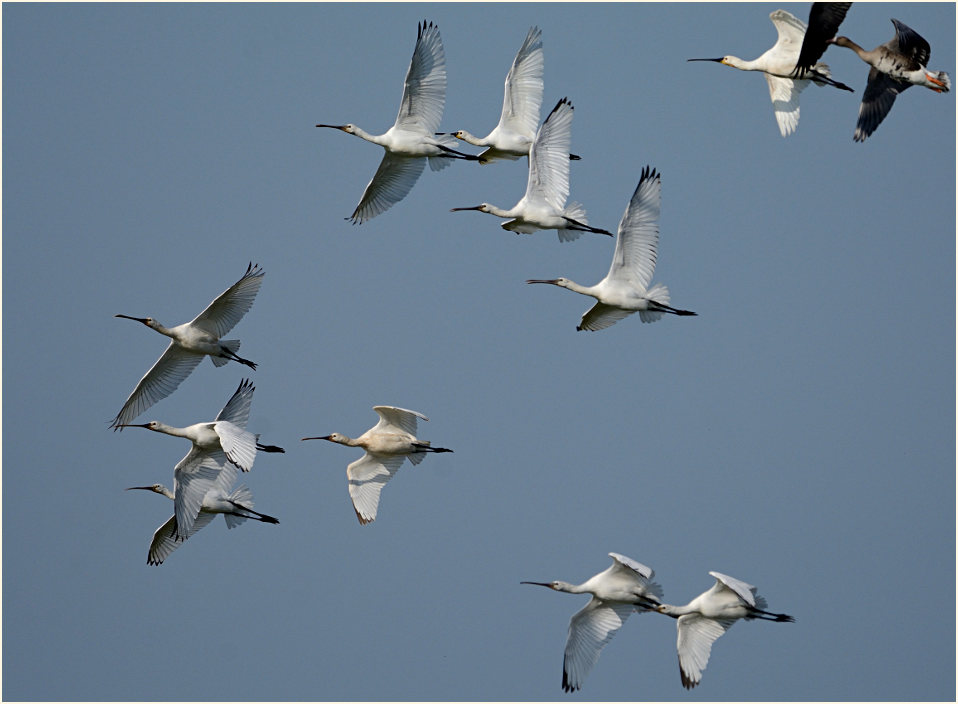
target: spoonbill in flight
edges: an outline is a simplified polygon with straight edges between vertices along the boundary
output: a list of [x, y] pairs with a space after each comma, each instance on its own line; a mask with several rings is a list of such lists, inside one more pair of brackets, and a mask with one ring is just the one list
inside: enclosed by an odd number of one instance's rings
[[168, 329], [153, 318], [137, 318], [119, 314], [114, 316], [138, 321], [172, 339], [164, 353], [138, 383], [111, 424], [115, 431], [123, 427], [160, 400], [170, 395], [207, 354], [214, 366], [223, 366], [231, 359], [256, 370], [256, 364], [235, 354], [240, 346], [240, 340], [226, 340], [220, 339], [231, 330], [250, 309], [262, 283], [264, 272], [259, 266], [250, 263], [244, 275], [235, 283], [210, 303], [204, 311], [191, 321]]
[[898, 20], [891, 19], [896, 31], [894, 38], [870, 51], [865, 50], [847, 37], [839, 36], [829, 42], [852, 50], [865, 62], [871, 66], [859, 111], [859, 116], [853, 139], [861, 143], [874, 132], [890, 111], [898, 94], [913, 85], [923, 86], [940, 93], [950, 91], [950, 78], [945, 71], [931, 71], [925, 68], [930, 58], [930, 44], [916, 32]]
[[[284, 449], [276, 446], [259, 444], [258, 436], [246, 430], [254, 387], [248, 379], [244, 379], [214, 421], [197, 423], [186, 427], [173, 427], [157, 421], [141, 424], [128, 424], [122, 427], [140, 427], [165, 434], [189, 439], [192, 444], [191, 450], [175, 468], [174, 475], [178, 471], [190, 472], [211, 460], [211, 466], [219, 467], [227, 460], [245, 472], [251, 470], [257, 450], [272, 453], [284, 453]], [[179, 486], [175, 486], [175, 492], [178, 498], [181, 493]], [[178, 520], [183, 530], [183, 523]]]
[[814, 64], [804, 74], [804, 78], [793, 77], [801, 51], [806, 29], [805, 24], [786, 11], [779, 9], [769, 15], [778, 32], [778, 39], [772, 47], [756, 59], [749, 61], [730, 55], [712, 59], [689, 59], [689, 61], [713, 61], [742, 70], [762, 72], [768, 83], [773, 109], [782, 136], [786, 137], [796, 129], [799, 121], [799, 97], [810, 81], [820, 85], [830, 85], [843, 90], [854, 91], [849, 86], [831, 79], [829, 67], [823, 63]]
[[795, 69], [792, 77], [803, 78], [813, 68], [828, 47], [830, 39], [834, 38], [852, 3], [848, 2], [814, 2], [810, 8], [808, 23]]
[[457, 140], [448, 135], [435, 135], [443, 113], [447, 80], [444, 51], [438, 27], [431, 22], [419, 24], [416, 46], [406, 76], [399, 112], [394, 125], [382, 135], [373, 135], [352, 124], [338, 125], [319, 124], [315, 126], [338, 129], [384, 147], [385, 153], [377, 171], [367, 186], [359, 203], [348, 220], [358, 225], [382, 213], [407, 196], [422, 173], [426, 158], [432, 170], [437, 171], [449, 165], [452, 159], [478, 160], [475, 155], [468, 155], [452, 149]]
[[417, 439], [417, 418], [428, 421], [426, 416], [418, 412], [391, 406], [374, 406], [373, 410], [379, 415], [379, 422], [356, 439], [337, 433], [319, 437], [304, 437], [302, 441], [320, 439], [352, 447], [361, 447], [367, 452], [359, 459], [349, 464], [347, 468], [348, 486], [354, 509], [360, 524], [366, 525], [376, 519], [381, 488], [395, 475], [406, 457], [416, 466], [422, 461], [426, 453], [454, 452], [449, 449], [432, 447], [429, 442]]
[[621, 554], [609, 553], [613, 560], [613, 565], [581, 584], [576, 585], [561, 581], [545, 582], [520, 582], [548, 587], [557, 591], [577, 594], [586, 593], [593, 595], [585, 607], [572, 616], [564, 653], [562, 687], [567, 692], [580, 689], [586, 677], [597, 661], [603, 648], [619, 630], [633, 611], [640, 613], [651, 610], [659, 605], [662, 594], [660, 585], [650, 581], [655, 574], [652, 569]]
[[782, 622], [794, 622], [794, 618], [785, 614], [777, 614], [766, 611], [767, 605], [765, 599], [757, 594], [756, 587], [726, 575], [713, 571], [708, 573], [717, 580], [712, 587], [684, 606], [662, 604], [655, 606], [654, 610], [677, 619], [677, 648], [682, 684], [687, 690], [695, 687], [700, 681], [709, 659], [712, 643], [729, 629], [739, 619], [759, 619]]
[[[498, 159], [514, 160], [528, 155], [537, 130], [544, 87], [543, 81], [544, 57], [540, 28], [531, 27], [514, 60], [505, 80], [504, 96], [500, 122], [484, 139], [477, 137], [465, 130], [454, 131], [453, 136], [475, 146], [488, 147], [478, 155], [479, 164], [486, 164]], [[569, 159], [578, 160], [579, 156], [570, 153]]]
[[659, 173], [647, 166], [643, 170], [639, 183], [620, 221], [613, 259], [609, 272], [604, 279], [594, 286], [583, 286], [565, 278], [551, 279], [529, 279], [526, 283], [553, 284], [597, 299], [597, 303], [585, 313], [576, 329], [595, 331], [606, 328], [635, 312], [639, 312], [640, 318], [645, 323], [657, 321], [666, 313], [684, 316], [695, 316], [694, 312], [674, 308], [669, 305], [670, 297], [667, 287], [661, 283], [649, 288], [656, 261], [659, 233], [658, 227], [661, 199], [661, 182]]
[[569, 192], [569, 153], [573, 107], [567, 98], [563, 98], [557, 104], [538, 131], [529, 153], [529, 172], [526, 193], [514, 207], [508, 210], [486, 203], [471, 207], [452, 208], [451, 211], [475, 210], [510, 219], [501, 225], [504, 229], [520, 233], [529, 234], [541, 229], [556, 229], [561, 243], [579, 238], [581, 232], [593, 232], [612, 236], [611, 232], [590, 226], [586, 222], [586, 210], [577, 203], [566, 204]]
[[[252, 493], [247, 487], [241, 486], [230, 492], [238, 471], [231, 465], [224, 464], [216, 479], [206, 482], [199, 481], [182, 490], [199, 493], [200, 509], [190, 528], [186, 532], [177, 531], [176, 514], [155, 530], [148, 553], [147, 563], [151, 565], [160, 565], [185, 540], [210, 523], [218, 514], [222, 514], [229, 530], [249, 519], [275, 524], [280, 523], [276, 518], [254, 511]], [[148, 490], [167, 497], [175, 502], [176, 498], [174, 493], [160, 483], [147, 486], [131, 487], [127, 490]], [[194, 499], [187, 503], [196, 503]]]

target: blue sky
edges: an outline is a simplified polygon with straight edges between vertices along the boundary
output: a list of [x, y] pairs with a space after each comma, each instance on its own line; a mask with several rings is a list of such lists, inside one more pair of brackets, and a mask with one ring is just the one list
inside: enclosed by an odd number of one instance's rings
[[[823, 58], [855, 94], [809, 86], [795, 135], [780, 137], [763, 78], [688, 57], [758, 56], [776, 40], [768, 14], [780, 6], [806, 19], [808, 4], [3, 5], [3, 567], [4, 700], [557, 700], [949, 700], [955, 697], [955, 96], [912, 87], [864, 145], [851, 141], [868, 67], [849, 51], [832, 47]], [[561, 245], [553, 232], [514, 236], [490, 216], [448, 209], [488, 201], [509, 208], [525, 190], [526, 163], [462, 164], [424, 174], [408, 198], [362, 227], [345, 222], [381, 159], [381, 148], [314, 124], [353, 122], [381, 134], [394, 118], [421, 19], [439, 23], [450, 76], [443, 127], [485, 134], [498, 120], [504, 74], [530, 25], [542, 28], [546, 62], [543, 116], [564, 95], [575, 105], [571, 194], [598, 227], [614, 230], [646, 163], [662, 172], [661, 240], [655, 280], [668, 284], [674, 305], [700, 314], [642, 325], [636, 315], [598, 333], [575, 332], [591, 299], [524, 280], [565, 276], [589, 285], [606, 274], [614, 242], [597, 235]], [[229, 533], [219, 518], [157, 567], [145, 565], [151, 532], [170, 515], [170, 502], [127, 486], [172, 482], [172, 467], [188, 450], [185, 441], [106, 426], [167, 341], [114, 313], [185, 323], [242, 274], [251, 259], [267, 273], [255, 306], [235, 329], [243, 356], [259, 363], [250, 428], [287, 453], [261, 456], [244, 480], [277, 526], [248, 523]], [[653, 566], [668, 602], [684, 603], [711, 585], [710, 569], [756, 584], [773, 611], [795, 615], [796, 624], [740, 623], [716, 643], [700, 688], [683, 691], [675, 658], [675, 622], [654, 613], [632, 618], [605, 650], [580, 693], [562, 694], [561, 664], [568, 619], [587, 599], [519, 585], [520, 580], [583, 580], [608, 566], [611, 550]], [[337, 431], [356, 436], [374, 423], [377, 403], [412, 408], [429, 416], [419, 435], [456, 452], [405, 465], [384, 491], [377, 522], [361, 528], [349, 503], [344, 469], [359, 451], [298, 438]], [[955, 4], [854, 4], [840, 31], [868, 48], [889, 40], [898, 18], [931, 42], [931, 68], [955, 73]], [[248, 369], [203, 362], [179, 390], [139, 418], [181, 425], [213, 419]]]

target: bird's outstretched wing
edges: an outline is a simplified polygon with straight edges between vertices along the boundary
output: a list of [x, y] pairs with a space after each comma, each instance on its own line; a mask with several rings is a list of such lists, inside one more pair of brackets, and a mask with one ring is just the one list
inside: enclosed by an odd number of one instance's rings
[[734, 619], [717, 619], [705, 618], [698, 614], [684, 614], [677, 619], [677, 650], [682, 684], [687, 690], [695, 687], [700, 681], [709, 659], [713, 642], [727, 631], [734, 624]]
[[869, 72], [867, 84], [860, 105], [858, 118], [853, 138], [857, 142], [862, 142], [873, 133], [889, 113], [898, 95], [911, 86], [909, 82], [896, 80], [872, 67]]
[[661, 178], [659, 173], [647, 165], [643, 170], [638, 184], [620, 222], [612, 261], [608, 275], [609, 279], [620, 280], [647, 290], [652, 279], [657, 259], [657, 249], [659, 238], [659, 220], [661, 205]]
[[386, 152], [375, 174], [366, 187], [359, 203], [348, 219], [354, 224], [361, 224], [384, 212], [407, 196], [424, 170], [426, 160], [422, 158], [401, 156]]
[[835, 37], [838, 29], [852, 3], [848, 2], [813, 2], [810, 9], [808, 23], [794, 73], [795, 77], [802, 78], [818, 61], [828, 47], [827, 41]]
[[578, 330], [598, 331], [606, 328], [621, 320], [635, 312], [598, 302], [583, 315], [577, 329]]
[[447, 77], [446, 72], [444, 50], [438, 27], [431, 22], [419, 24], [416, 46], [406, 75], [401, 103], [395, 126], [403, 129], [420, 132], [431, 136], [438, 130], [444, 107]]
[[139, 381], [119, 412], [109, 425], [116, 430], [120, 425], [130, 423], [153, 405], [173, 393], [182, 381], [187, 378], [206, 355], [189, 352], [172, 340], [162, 355]]
[[596, 663], [603, 648], [619, 630], [632, 612], [634, 607], [629, 604], [603, 601], [593, 597], [584, 608], [575, 614], [570, 621], [568, 636], [564, 652], [562, 688], [566, 691], [575, 691], [581, 687], [587, 675]]
[[530, 200], [543, 199], [559, 212], [563, 211], [569, 192], [569, 155], [571, 144], [571, 128], [573, 113], [573, 106], [567, 98], [562, 98], [556, 105], [540, 128], [530, 149], [529, 162], [529, 172], [525, 197]]
[[382, 488], [394, 475], [402, 464], [404, 457], [400, 455], [377, 455], [366, 453], [363, 457], [348, 465], [347, 470], [348, 487], [352, 502], [359, 522], [364, 525], [375, 520], [378, 512], [378, 505]]
[[233, 328], [250, 309], [261, 286], [265, 273], [258, 265], [250, 262], [245, 274], [235, 283], [211, 302], [209, 306], [190, 323], [220, 339]]
[[888, 43], [893, 51], [910, 58], [912, 63], [908, 70], [916, 70], [921, 67], [926, 66], [930, 59], [930, 45], [922, 36], [903, 23], [895, 19], [891, 19], [896, 31], [896, 37]]
[[520, 134], [533, 136], [537, 130], [544, 86], [543, 81], [544, 61], [541, 31], [536, 27], [531, 27], [512, 64], [505, 80], [503, 106], [498, 127]]
[[161, 565], [171, 553], [179, 547], [185, 539], [191, 537], [198, 531], [207, 525], [215, 518], [216, 514], [201, 512], [194, 521], [191, 527], [183, 539], [176, 538], [177, 529], [176, 516], [172, 516], [155, 531], [148, 553], [147, 564], [152, 565]]
[[429, 420], [425, 415], [416, 411], [391, 406], [379, 405], [372, 408], [379, 415], [380, 419], [373, 430], [379, 432], [404, 432], [414, 436], [417, 432], [417, 419]]
[[809, 84], [809, 79], [798, 79], [786, 78], [763, 73], [768, 83], [774, 113], [781, 135], [786, 137], [797, 129], [800, 115], [800, 94]]
[[174, 516], [176, 520], [177, 539], [185, 540], [200, 512], [204, 498], [209, 490], [220, 487], [224, 483], [231, 486], [236, 476], [237, 469], [230, 464], [222, 450], [202, 451], [193, 447], [190, 451], [174, 468]]
[[243, 379], [234, 393], [216, 417], [215, 421], [226, 421], [242, 429], [247, 427], [252, 399], [255, 388], [249, 379]]

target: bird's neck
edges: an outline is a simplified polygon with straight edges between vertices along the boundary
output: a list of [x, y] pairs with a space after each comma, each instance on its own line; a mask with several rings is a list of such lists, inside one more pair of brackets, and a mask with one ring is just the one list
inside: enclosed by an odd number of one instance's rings
[[477, 137], [466, 131], [460, 131], [461, 135], [459, 138], [468, 143], [475, 146], [490, 146], [487, 139], [482, 139]]
[[585, 589], [583, 585], [577, 585], [559, 581], [556, 586], [556, 590], [568, 593], [572, 593], [576, 594], [581, 593], [586, 593], [590, 590]]
[[354, 126], [354, 135], [372, 143], [384, 146], [386, 142], [385, 135], [374, 135], [367, 132], [358, 126]]
[[681, 606], [665, 604], [660, 604], [656, 609], [658, 612], [673, 618], [678, 618], [683, 615], [695, 612], [695, 610], [688, 605]]
[[502, 218], [512, 218], [516, 215], [510, 210], [504, 209], [497, 206], [491, 204], [487, 204], [487, 212], [495, 216]]
[[185, 428], [181, 428], [167, 425], [163, 423], [156, 422], [154, 427], [148, 428], [151, 430], [174, 436], [188, 438], [189, 436]]
[[594, 286], [584, 286], [570, 280], [557, 285], [578, 293], [595, 297]]
[[727, 56], [724, 63], [737, 69], [746, 71], [765, 70], [758, 66], [756, 60], [746, 60], [733, 56]]
[[848, 48], [855, 52], [857, 55], [868, 63], [868, 59], [866, 56], [867, 52], [863, 48], [853, 41], [846, 37], [841, 36], [834, 39], [834, 44]]

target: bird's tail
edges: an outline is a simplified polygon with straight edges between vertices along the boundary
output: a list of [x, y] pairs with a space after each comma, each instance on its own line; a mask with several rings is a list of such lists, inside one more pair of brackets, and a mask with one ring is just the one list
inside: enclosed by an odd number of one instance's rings
[[929, 86], [937, 92], [950, 92], [951, 84], [950, 78], [947, 72], [943, 71], [934, 72], [930, 71], [926, 71], [926, 77], [936, 86]]

